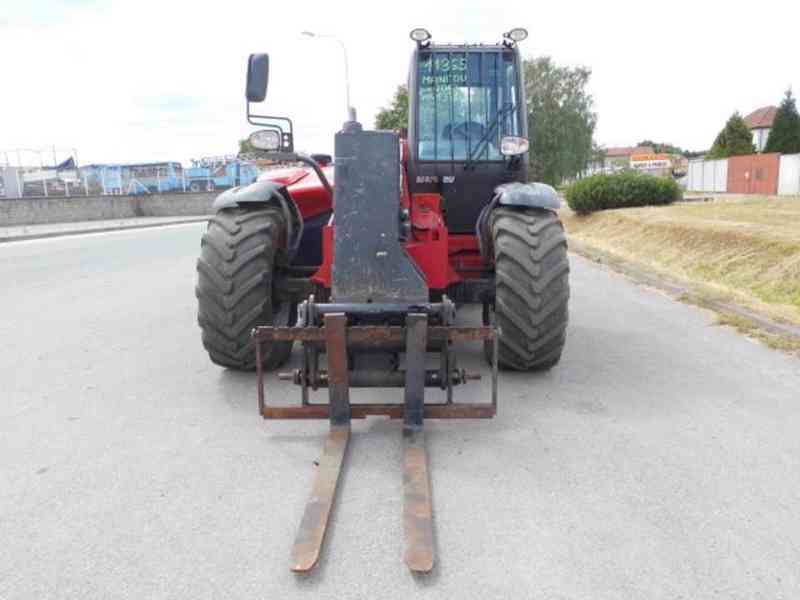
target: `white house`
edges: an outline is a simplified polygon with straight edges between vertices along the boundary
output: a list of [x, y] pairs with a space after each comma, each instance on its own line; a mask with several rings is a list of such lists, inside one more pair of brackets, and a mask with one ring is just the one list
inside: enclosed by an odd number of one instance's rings
[[758, 109], [747, 115], [744, 119], [750, 130], [753, 136], [753, 143], [757, 152], [762, 152], [766, 146], [772, 125], [777, 112], [777, 107], [773, 106], [767, 106]]

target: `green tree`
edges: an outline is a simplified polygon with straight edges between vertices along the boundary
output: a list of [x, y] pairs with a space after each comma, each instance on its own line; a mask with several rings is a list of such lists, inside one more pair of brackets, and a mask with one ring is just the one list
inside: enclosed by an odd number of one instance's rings
[[607, 154], [607, 149], [600, 145], [593, 141], [590, 162], [594, 164], [595, 167], [604, 167], [606, 162]]
[[777, 111], [764, 152], [778, 152], [788, 154], [800, 153], [800, 118], [791, 89], [788, 89]]
[[593, 99], [586, 89], [591, 73], [590, 69], [583, 67], [570, 68], [556, 65], [549, 56], [525, 60], [523, 65], [528, 106], [528, 119], [530, 146], [530, 177], [535, 180], [555, 184], [572, 177], [584, 170], [596, 151], [592, 142], [597, 121]]
[[717, 136], [711, 149], [706, 157], [711, 159], [726, 158], [730, 156], [745, 155], [754, 153], [755, 149], [752, 140], [752, 135], [747, 125], [742, 117], [737, 110], [728, 120], [724, 128]]
[[688, 151], [669, 143], [658, 143], [651, 140], [643, 140], [636, 145], [639, 146], [645, 146], [652, 147], [655, 153], [663, 153], [677, 155], [685, 155]]
[[247, 137], [239, 140], [239, 149], [238, 156], [257, 156], [261, 155], [264, 151], [254, 148]]
[[394, 94], [390, 107], [386, 108], [381, 108], [376, 116], [375, 123], [375, 129], [392, 130], [398, 130], [407, 128], [408, 118], [408, 111], [409, 105], [408, 90], [406, 85], [399, 85]]
[[684, 156], [689, 159], [700, 158], [705, 157], [709, 152], [705, 150], [695, 151], [686, 150]]

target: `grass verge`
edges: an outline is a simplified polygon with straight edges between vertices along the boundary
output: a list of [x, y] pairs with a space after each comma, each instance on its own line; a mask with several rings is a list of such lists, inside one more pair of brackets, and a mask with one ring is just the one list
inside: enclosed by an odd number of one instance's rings
[[680, 298], [717, 311], [721, 322], [779, 349], [800, 354], [800, 250], [800, 198], [741, 197], [737, 198], [720, 198], [701, 204], [683, 203], [669, 206], [613, 210], [580, 216], [565, 208], [561, 215], [575, 251], [629, 274], [634, 278], [663, 288]]

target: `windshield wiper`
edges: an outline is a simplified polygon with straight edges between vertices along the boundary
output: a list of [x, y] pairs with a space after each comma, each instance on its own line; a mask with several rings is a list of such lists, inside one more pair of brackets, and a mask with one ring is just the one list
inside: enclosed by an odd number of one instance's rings
[[482, 148], [494, 134], [494, 132], [502, 119], [506, 117], [509, 113], [515, 109], [515, 105], [512, 103], [508, 103], [497, 112], [495, 117], [489, 124], [484, 134], [469, 154], [465, 163], [464, 169], [466, 170], [470, 168], [479, 152]]

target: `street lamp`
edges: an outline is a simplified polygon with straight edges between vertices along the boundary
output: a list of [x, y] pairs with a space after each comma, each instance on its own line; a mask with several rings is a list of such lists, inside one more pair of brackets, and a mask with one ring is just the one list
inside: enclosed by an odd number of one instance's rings
[[342, 40], [335, 36], [330, 34], [320, 34], [308, 31], [302, 31], [301, 35], [310, 38], [328, 38], [333, 40], [339, 44], [343, 52], [344, 60], [346, 92], [347, 116], [348, 121], [356, 121], [356, 110], [351, 106], [350, 95], [349, 67], [347, 50], [345, 45]]

